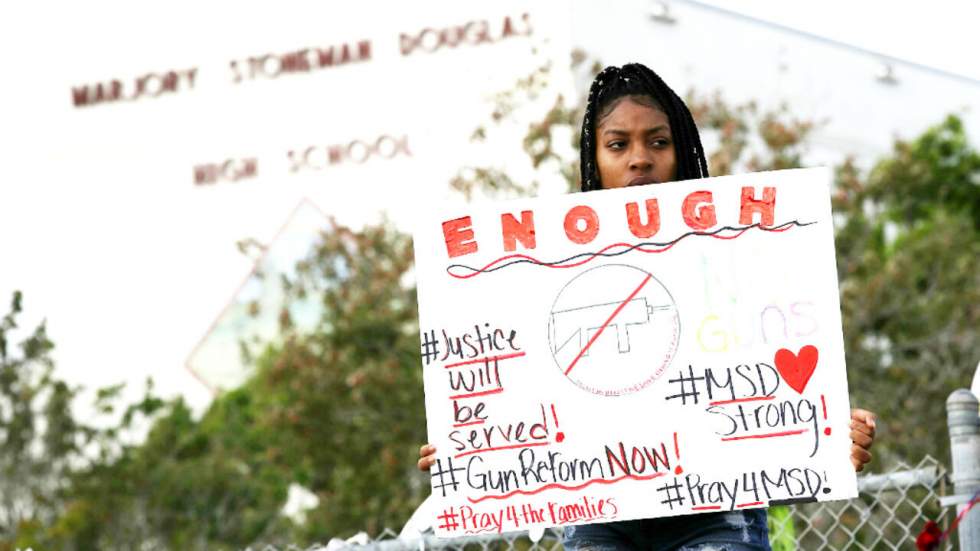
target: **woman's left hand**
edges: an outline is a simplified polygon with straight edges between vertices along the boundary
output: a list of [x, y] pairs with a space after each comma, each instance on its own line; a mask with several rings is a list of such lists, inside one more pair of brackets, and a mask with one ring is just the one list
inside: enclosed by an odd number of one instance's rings
[[861, 409], [851, 409], [850, 433], [850, 437], [852, 441], [851, 452], [851, 460], [856, 472], [862, 471], [864, 467], [872, 458], [870, 451], [875, 437], [876, 427], [876, 418], [875, 414], [869, 411]]

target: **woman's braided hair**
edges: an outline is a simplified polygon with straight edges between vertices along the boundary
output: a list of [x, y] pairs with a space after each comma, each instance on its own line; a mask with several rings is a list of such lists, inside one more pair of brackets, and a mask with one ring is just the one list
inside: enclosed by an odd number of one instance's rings
[[708, 177], [707, 164], [697, 127], [687, 106], [657, 74], [642, 64], [632, 63], [621, 67], [608, 66], [596, 76], [590, 88], [580, 139], [581, 171], [581, 190], [586, 191], [602, 189], [596, 162], [596, 139], [595, 134], [597, 122], [623, 97], [632, 96], [641, 102], [661, 110], [666, 114], [671, 128], [677, 162], [677, 180], [684, 180]]

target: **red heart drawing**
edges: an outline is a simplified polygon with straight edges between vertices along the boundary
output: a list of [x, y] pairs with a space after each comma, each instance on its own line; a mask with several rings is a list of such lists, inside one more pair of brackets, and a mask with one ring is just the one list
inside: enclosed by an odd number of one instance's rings
[[818, 349], [810, 344], [801, 348], [798, 355], [787, 349], [779, 349], [776, 353], [774, 358], [777, 370], [790, 387], [802, 394], [816, 367], [818, 359]]

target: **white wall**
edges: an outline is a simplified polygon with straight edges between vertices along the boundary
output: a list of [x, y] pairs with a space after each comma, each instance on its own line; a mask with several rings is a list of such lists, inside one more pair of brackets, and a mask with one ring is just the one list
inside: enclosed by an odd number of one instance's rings
[[[64, 3], [48, 1], [0, 7], [0, 48], [9, 53], [0, 103], [0, 150], [4, 159], [0, 187], [0, 301], [6, 304], [13, 289], [23, 289], [29, 316], [48, 318], [60, 376], [89, 387], [125, 381], [137, 387], [151, 374], [164, 394], [185, 394], [197, 407], [207, 403], [210, 394], [183, 368], [189, 354], [252, 267], [251, 260], [237, 252], [236, 241], [251, 237], [267, 243], [303, 197], [349, 225], [378, 219], [382, 211], [404, 227], [418, 203], [445, 197], [450, 176], [471, 159], [470, 133], [490, 115], [489, 99], [546, 60], [567, 60], [568, 9], [564, 3], [347, 2], [175, 3], [153, 6], [113, 2]], [[371, 40], [370, 61], [238, 82], [230, 62], [247, 65], [247, 58], [352, 43]], [[118, 79], [130, 93], [138, 76], [175, 70], [181, 75], [174, 93], [130, 101], [111, 101], [80, 107], [73, 105], [73, 88]], [[410, 154], [330, 166], [326, 161], [328, 145], [375, 140], [381, 135], [404, 141]], [[425, 31], [469, 23], [468, 44], [404, 54], [402, 33], [417, 37]], [[256, 160], [256, 177], [196, 186], [194, 166], [247, 158]], [[317, 167], [292, 171], [288, 151], [302, 152], [313, 145]], [[497, 163], [523, 156], [517, 148], [496, 153]], [[433, 49], [436, 33], [428, 32], [422, 44]], [[484, 20], [490, 41], [477, 39]], [[510, 17], [512, 35], [505, 38], [505, 17]], [[185, 72], [196, 68], [193, 85]]]

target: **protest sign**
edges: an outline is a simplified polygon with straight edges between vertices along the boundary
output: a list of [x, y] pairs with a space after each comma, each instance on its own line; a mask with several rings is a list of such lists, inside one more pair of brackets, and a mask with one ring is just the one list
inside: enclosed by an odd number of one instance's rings
[[819, 168], [760, 173], [505, 202], [438, 207], [420, 216], [415, 235], [422, 360], [429, 440], [438, 450], [431, 474], [436, 534], [448, 536], [752, 508], [782, 503], [844, 499], [856, 496], [856, 477], [849, 459], [849, 409], [830, 205], [831, 171]]

